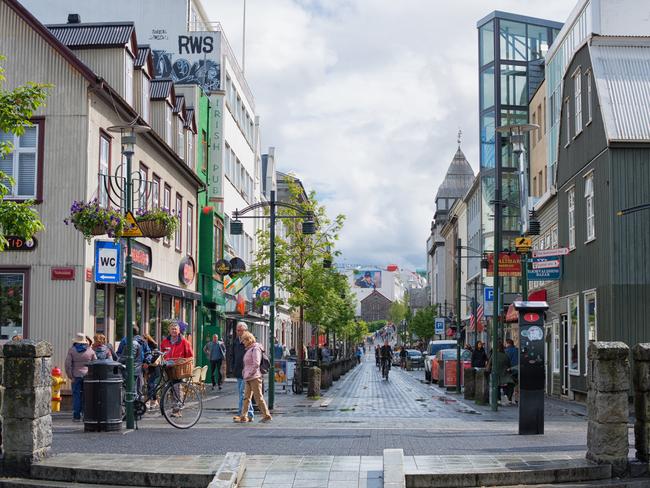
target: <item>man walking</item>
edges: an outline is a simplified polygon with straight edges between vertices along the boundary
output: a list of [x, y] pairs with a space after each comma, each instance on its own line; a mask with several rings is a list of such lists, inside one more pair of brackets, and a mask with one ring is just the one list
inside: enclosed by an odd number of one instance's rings
[[[213, 334], [212, 341], [207, 343], [204, 348], [204, 352], [208, 355], [211, 368], [211, 377], [212, 387], [213, 391], [217, 384], [220, 391], [222, 389], [223, 379], [221, 372], [222, 363], [226, 355], [226, 351], [225, 344], [219, 340], [218, 334]], [[215, 371], [217, 375], [217, 379], [215, 382]]]
[[[241, 413], [241, 417], [237, 415], [233, 417], [233, 421], [238, 422], [244, 417], [244, 413], [241, 412], [244, 398], [245, 382], [243, 378], [244, 356], [246, 352], [246, 348], [241, 340], [242, 335], [247, 331], [247, 325], [243, 322], [238, 322], [236, 328], [236, 336], [233, 347], [233, 373], [237, 380], [238, 394], [238, 413]], [[254, 418], [253, 405], [250, 401], [247, 415], [248, 421], [252, 422]]]

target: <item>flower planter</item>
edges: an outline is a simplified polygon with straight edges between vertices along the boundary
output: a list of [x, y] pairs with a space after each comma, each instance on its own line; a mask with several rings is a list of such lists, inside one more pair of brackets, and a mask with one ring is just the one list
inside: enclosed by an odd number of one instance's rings
[[164, 223], [159, 221], [149, 220], [143, 221], [137, 221], [138, 225], [144, 237], [155, 238], [161, 238], [165, 237], [169, 234], [169, 230], [168, 226]]
[[107, 230], [105, 226], [96, 226], [91, 230], [92, 235], [97, 236], [107, 234]]

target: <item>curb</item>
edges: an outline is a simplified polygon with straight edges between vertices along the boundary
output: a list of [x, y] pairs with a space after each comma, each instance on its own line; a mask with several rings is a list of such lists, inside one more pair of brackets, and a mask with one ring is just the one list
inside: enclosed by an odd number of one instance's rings
[[228, 452], [216, 473], [213, 479], [210, 483], [207, 488], [235, 488], [241, 480], [246, 468], [246, 454], [242, 452]]
[[406, 488], [406, 480], [404, 470], [404, 455], [402, 449], [384, 449], [383, 454], [383, 483], [384, 488]]

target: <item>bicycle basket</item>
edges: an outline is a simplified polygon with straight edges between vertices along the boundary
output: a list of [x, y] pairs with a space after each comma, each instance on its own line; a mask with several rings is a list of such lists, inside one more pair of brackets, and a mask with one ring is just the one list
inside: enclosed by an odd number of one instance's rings
[[178, 380], [186, 378], [191, 378], [193, 369], [193, 360], [190, 358], [180, 358], [172, 360], [175, 362], [166, 365], [166, 370], [169, 380]]

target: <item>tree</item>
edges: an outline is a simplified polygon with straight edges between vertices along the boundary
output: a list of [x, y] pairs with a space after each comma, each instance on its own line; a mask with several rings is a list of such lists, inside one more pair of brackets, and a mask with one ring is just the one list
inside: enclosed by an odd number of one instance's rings
[[369, 323], [368, 324], [368, 328], [369, 332], [375, 332], [381, 329], [386, 326], [388, 322], [385, 320], [377, 320]]
[[436, 308], [432, 306], [431, 306], [417, 310], [411, 322], [410, 327], [411, 331], [424, 341], [427, 341], [435, 335], [435, 326]]
[[[33, 125], [30, 121], [35, 111], [45, 102], [48, 85], [34, 83], [30, 82], [25, 85], [17, 87], [12, 90], [6, 90], [1, 87], [5, 83], [4, 69], [0, 65], [0, 133], [7, 133], [19, 136], [23, 134], [26, 127]], [[35, 233], [44, 229], [43, 225], [37, 212], [33, 207], [34, 201], [18, 202], [4, 200], [15, 182], [11, 177], [0, 171], [0, 251], [3, 251], [8, 243], [7, 236], [15, 236], [25, 239], [32, 238]], [[0, 159], [6, 158], [12, 153], [14, 148], [12, 142], [0, 142]], [[0, 55], [0, 62], [6, 59]]]

